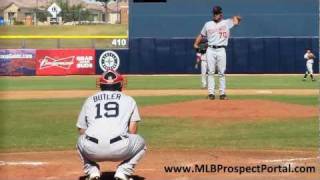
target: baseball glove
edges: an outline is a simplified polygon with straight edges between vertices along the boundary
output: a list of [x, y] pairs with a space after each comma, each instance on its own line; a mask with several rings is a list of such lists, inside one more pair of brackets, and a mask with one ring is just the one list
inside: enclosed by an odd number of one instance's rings
[[308, 59], [314, 59], [315, 57], [316, 56], [312, 53], [309, 53], [308, 55]]
[[208, 44], [206, 43], [200, 43], [199, 46], [200, 47], [196, 49], [197, 54], [198, 53], [205, 54], [208, 47]]

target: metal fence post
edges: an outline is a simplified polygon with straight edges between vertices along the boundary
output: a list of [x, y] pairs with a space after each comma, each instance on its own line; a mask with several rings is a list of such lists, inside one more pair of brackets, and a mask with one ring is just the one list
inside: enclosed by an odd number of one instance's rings
[[96, 39], [91, 39], [92, 48], [95, 49], [96, 47]]
[[57, 47], [59, 50], [61, 46], [61, 42], [59, 38], [57, 40]]
[[21, 48], [24, 49], [26, 48], [26, 44], [25, 39], [22, 39], [21, 42]]

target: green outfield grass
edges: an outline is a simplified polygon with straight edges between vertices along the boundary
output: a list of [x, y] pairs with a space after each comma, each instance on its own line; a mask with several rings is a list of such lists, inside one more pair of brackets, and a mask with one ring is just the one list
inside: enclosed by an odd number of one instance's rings
[[[66, 36], [89, 36], [122, 35], [127, 35], [128, 29], [128, 25], [114, 24], [107, 24], [103, 25], [82, 25], [72, 26], [74, 25], [66, 26], [0, 26], [0, 36], [17, 35], [36, 35], [47, 36], [52, 35], [59, 36], [57, 35]], [[10, 48], [21, 48], [24, 43], [25, 48], [47, 49], [54, 48], [58, 48], [58, 43], [60, 44], [60, 48], [92, 48], [92, 47], [104, 49], [105, 48], [109, 48], [113, 47], [111, 43], [112, 39], [95, 39], [93, 44], [93, 39], [60, 39], [59, 43], [56, 39], [25, 39], [23, 44], [22, 39], [0, 39], [0, 47], [5, 49]]]
[[0, 32], [1, 36], [10, 35], [60, 35], [67, 36], [74, 35], [72, 36], [81, 35], [127, 35], [128, 25], [114, 24], [106, 24], [104, 25], [81, 25], [73, 26], [75, 25], [65, 26], [67, 25], [61, 26], [0, 26]]
[[208, 121], [200, 119], [195, 120], [185, 119], [173, 119], [157, 118], [147, 119], [142, 126], [141, 131], [144, 135], [147, 141], [152, 148], [172, 148], [195, 149], [215, 148], [240, 149], [284, 149], [317, 150], [318, 146], [318, 129], [317, 118], [303, 119], [296, 119], [265, 121], [258, 121], [235, 123], [226, 123], [216, 124], [216, 122]]
[[[146, 139], [150, 148], [209, 148], [248, 149], [311, 149], [316, 150], [318, 143], [318, 132], [317, 117], [306, 119], [291, 119], [281, 120], [275, 119], [266, 121], [234, 122], [229, 120], [225, 122], [216, 122], [206, 119], [192, 119], [158, 118], [143, 118], [144, 121], [141, 125], [140, 132]], [[74, 149], [77, 137], [77, 133], [75, 125], [78, 114], [85, 98], [77, 98], [73, 99], [54, 99], [32, 100], [0, 100], [0, 108], [1, 120], [0, 133], [1, 141], [0, 146], [0, 152], [12, 151], [55, 150]], [[168, 96], [166, 97], [135, 97], [139, 107], [150, 105], [186, 101], [204, 98], [201, 96]], [[285, 96], [285, 98], [280, 98], [283, 96], [267, 96], [263, 99], [300, 104], [306, 104], [309, 106], [318, 106], [314, 100], [316, 96], [305, 97], [299, 96]], [[233, 99], [256, 98], [260, 98], [257, 96], [232, 96]]]
[[[318, 96], [314, 95], [315, 96], [300, 96], [278, 95], [267, 95], [263, 96], [253, 95], [232, 95], [228, 97], [232, 100], [241, 100], [254, 99], [267, 100], [286, 103], [313, 106], [317, 106], [319, 103]], [[199, 99], [205, 99], [208, 97], [200, 96], [154, 96], [150, 97], [138, 96], [139, 97], [134, 97], [137, 102], [139, 106], [162, 104], [181, 102], [194, 100]]]
[[[59, 90], [82, 89], [96, 89], [95, 81], [97, 76], [60, 76], [56, 77], [0, 77], [0, 91], [11, 90]], [[303, 82], [301, 75], [282, 75], [278, 76], [272, 75], [247, 75], [239, 76], [227, 75], [227, 88], [230, 89], [317, 89], [319, 86], [318, 82], [313, 82], [309, 81]], [[127, 89], [199, 89], [200, 85], [200, 76], [193, 76], [127, 76], [128, 83], [127, 85]]]
[[18, 39], [0, 39], [0, 48], [5, 49], [18, 49], [22, 48], [23, 45], [25, 47], [23, 48], [34, 49], [47, 49], [68, 48], [87, 48], [106, 49], [115, 48], [112, 44], [112, 39], [60, 39], [58, 42], [58, 39], [27, 39], [23, 41]]

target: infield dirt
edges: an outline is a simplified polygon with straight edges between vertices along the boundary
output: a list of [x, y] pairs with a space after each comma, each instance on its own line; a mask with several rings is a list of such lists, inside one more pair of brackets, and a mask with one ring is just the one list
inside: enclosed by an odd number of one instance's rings
[[158, 117], [197, 118], [209, 118], [217, 120], [242, 120], [249, 119], [288, 118], [292, 118], [313, 117], [317, 116], [318, 110], [316, 107], [313, 107], [300, 105], [284, 103], [267, 100], [200, 100], [195, 100], [193, 101], [167, 104], [165, 105], [159, 105], [149, 106], [141, 108], [141, 114], [146, 117], [150, 116], [154, 117]]
[[[302, 165], [317, 166], [316, 152], [306, 151], [246, 151], [204, 150], [162, 150], [150, 149], [139, 165], [137, 166], [135, 180], [191, 180], [303, 180], [316, 180], [319, 175], [318, 173], [306, 174], [286, 173], [282, 174], [278, 173], [265, 173], [255, 174], [245, 173], [240, 175], [236, 173], [170, 173], [164, 171], [164, 166], [186, 166], [219, 164], [226, 166], [252, 166], [264, 164], [272, 166], [273, 165], [277, 166], [281, 165], [285, 166], [289, 163], [294, 166]], [[82, 166], [75, 150], [73, 151], [37, 152], [0, 154], [0, 159], [6, 163], [0, 164], [0, 179], [16, 180], [21, 179], [46, 180], [69, 180], [84, 179], [82, 172]], [[103, 173], [102, 180], [112, 180], [114, 172], [118, 163], [110, 162], [101, 163], [101, 169]], [[27, 165], [22, 163], [38, 162], [43, 165]]]

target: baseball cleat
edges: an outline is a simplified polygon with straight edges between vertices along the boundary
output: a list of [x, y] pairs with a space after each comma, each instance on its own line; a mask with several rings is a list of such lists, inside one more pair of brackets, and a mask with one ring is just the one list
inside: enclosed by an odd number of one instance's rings
[[305, 79], [304, 77], [302, 81], [306, 81], [306, 77]]
[[89, 180], [100, 180], [100, 178], [101, 177], [97, 176], [95, 177], [94, 177], [91, 179]]
[[312, 81], [316, 81], [316, 79], [312, 79]]
[[89, 176], [84, 179], [86, 180], [100, 180], [100, 176], [90, 177]]
[[87, 180], [100, 180], [100, 173], [93, 173], [89, 175], [86, 179]]
[[114, 176], [115, 180], [133, 180], [133, 179], [129, 177], [130, 176], [124, 174], [120, 172], [116, 172]]
[[220, 94], [220, 100], [227, 100], [228, 98], [226, 94], [222, 94], [221, 96]]
[[208, 99], [213, 100], [215, 99], [215, 95], [213, 94], [209, 94], [208, 97]]

